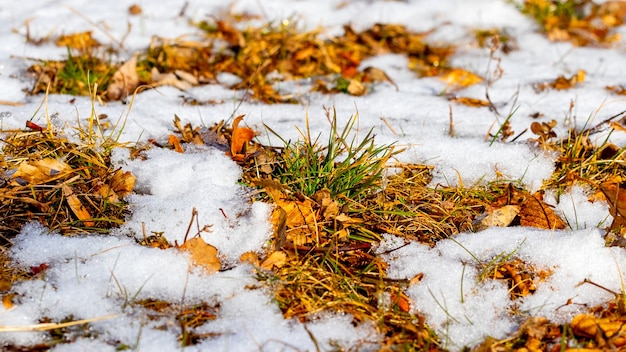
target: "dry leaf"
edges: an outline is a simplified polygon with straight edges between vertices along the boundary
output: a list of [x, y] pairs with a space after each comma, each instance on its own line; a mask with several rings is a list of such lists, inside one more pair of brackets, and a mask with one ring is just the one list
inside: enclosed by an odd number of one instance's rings
[[24, 161], [19, 164], [18, 168], [11, 177], [15, 181], [21, 184], [18, 180], [20, 180], [32, 185], [41, 184], [45, 183], [53, 179], [61, 177], [72, 171], [72, 168], [67, 163], [51, 158], [44, 158], [44, 159], [33, 161]]
[[179, 138], [172, 134], [170, 134], [168, 138], [168, 144], [172, 145], [177, 153], [184, 153], [184, 149], [182, 147]]
[[626, 319], [622, 317], [596, 318], [595, 316], [587, 314], [579, 314], [573, 318], [570, 324], [573, 334], [580, 335], [594, 339], [598, 347], [613, 347], [612, 349], [618, 348], [626, 345], [626, 329], [623, 328], [626, 324]]
[[87, 31], [85, 32], [81, 32], [68, 35], [63, 35], [59, 37], [56, 41], [56, 45], [63, 47], [68, 47], [72, 49], [84, 50], [88, 50], [95, 47], [100, 46], [100, 43], [92, 37], [92, 31]]
[[611, 232], [621, 227], [626, 227], [626, 190], [620, 182], [608, 181], [600, 184], [600, 190], [605, 196], [610, 208], [610, 213], [613, 217], [613, 221], [610, 227]]
[[397, 305], [397, 306], [401, 311], [405, 312], [409, 312], [410, 310], [410, 305], [411, 305], [409, 297], [405, 294], [405, 293], [401, 292], [399, 294], [391, 293], [390, 297], [392, 302]]
[[190, 83], [184, 80], [179, 79], [175, 73], [165, 73], [161, 74], [157, 68], [153, 67], [151, 71], [151, 82], [150, 86], [154, 87], [161, 86], [172, 86], [181, 90], [187, 90], [193, 87]]
[[239, 127], [239, 124], [242, 120], [245, 115], [240, 115], [235, 118], [232, 124], [231, 152], [231, 156], [241, 158], [242, 160], [245, 148], [252, 139], [255, 134], [253, 130], [247, 127]]
[[541, 92], [545, 90], [550, 88], [560, 90], [564, 90], [572, 88], [578, 84], [583, 82], [585, 78], [585, 70], [578, 70], [576, 74], [568, 78], [561, 76], [557, 77], [554, 81], [550, 82], [546, 82], [534, 84], [533, 87], [537, 92]]
[[255, 266], [259, 266], [259, 259], [258, 255], [254, 252], [250, 251], [241, 254], [239, 260], [243, 263], [249, 263]]
[[96, 226], [94, 222], [89, 220], [93, 218], [92, 217], [80, 200], [77, 195], [75, 195], [71, 188], [67, 185], [63, 183], [62, 188], [63, 195], [66, 199], [67, 203], [72, 211], [78, 219], [82, 221], [85, 226], [90, 227]]
[[[17, 294], [9, 293], [11, 294], [7, 294], [2, 297], [2, 304], [6, 311], [14, 307], [13, 299], [16, 295]], [[9, 286], [10, 288], [10, 284], [9, 282]]]
[[525, 202], [521, 204], [520, 214], [520, 225], [534, 227], [542, 229], [565, 229], [567, 225], [552, 209], [548, 204], [544, 203], [541, 197], [528, 194]]
[[136, 177], [129, 171], [116, 170], [110, 180], [110, 186], [113, 191], [118, 195], [123, 197], [131, 193], [134, 187]]
[[558, 123], [554, 119], [549, 122], [533, 122], [530, 126], [532, 133], [539, 136], [540, 141], [544, 142], [551, 138], [555, 138], [557, 136], [553, 129]]
[[202, 268], [209, 274], [215, 273], [220, 270], [221, 264], [216, 247], [206, 243], [201, 237], [197, 236], [187, 241], [180, 246], [179, 249], [190, 254], [192, 262], [196, 265]]
[[472, 107], [486, 107], [491, 105], [488, 101], [480, 99], [467, 97], [454, 97], [450, 99], [450, 100], [460, 104], [466, 105]]
[[111, 82], [107, 90], [107, 97], [111, 100], [125, 99], [135, 91], [139, 84], [139, 77], [136, 70], [137, 62], [137, 56], [135, 55], [120, 67], [114, 74]]
[[482, 78], [474, 73], [461, 69], [452, 69], [439, 78], [449, 85], [459, 88], [464, 88], [482, 82]]
[[285, 265], [287, 260], [287, 256], [285, 252], [279, 251], [275, 251], [266, 259], [261, 264], [262, 269], [271, 270], [275, 268], [280, 268]]
[[388, 82], [395, 87], [396, 91], [400, 90], [399, 89], [398, 85], [387, 75], [385, 71], [374, 67], [368, 67], [364, 69], [364, 73], [363, 82]]
[[352, 95], [357, 96], [361, 96], [367, 93], [367, 89], [359, 80], [355, 79], [351, 79], [349, 82], [347, 89], [347, 92]]
[[474, 231], [478, 232], [486, 229], [490, 227], [505, 227], [509, 226], [520, 212], [520, 207], [517, 205], [506, 205], [494, 210], [477, 221], [474, 225]]
[[140, 6], [136, 4], [132, 4], [128, 9], [129, 14], [132, 15], [137, 15], [142, 14], [143, 10], [142, 10], [141, 6]]

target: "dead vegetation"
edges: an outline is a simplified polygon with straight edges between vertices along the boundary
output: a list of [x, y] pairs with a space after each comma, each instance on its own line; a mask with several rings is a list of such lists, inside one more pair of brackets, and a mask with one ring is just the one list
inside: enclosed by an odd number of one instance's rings
[[[385, 233], [431, 245], [461, 232], [478, 231], [493, 226], [529, 226], [545, 229], [561, 229], [569, 227], [543, 199], [543, 193], [529, 194], [512, 179], [465, 187], [432, 186], [430, 165], [391, 163], [397, 150], [392, 146], [377, 146], [371, 131], [358, 139], [354, 132], [355, 115], [343, 129], [329, 109], [330, 138], [326, 142], [312, 137], [307, 127], [301, 133], [303, 139], [277, 147], [263, 145], [253, 140], [257, 132], [244, 126], [243, 116], [205, 128], [185, 124], [177, 116], [167, 144], [147, 147], [165, 147], [184, 153], [188, 143], [206, 145], [226, 151], [244, 170], [242, 181], [259, 190], [256, 200], [274, 204], [274, 237], [267, 253], [240, 258], [257, 266], [257, 279], [271, 289], [284, 316], [307, 322], [326, 312], [351, 314], [355, 324], [372, 323], [378, 331], [380, 348], [414, 350], [443, 350], [440, 340], [422, 316], [414, 312], [404, 290], [416, 281], [388, 279], [385, 272], [386, 265], [373, 250]], [[103, 47], [87, 32], [57, 38], [57, 44], [69, 48], [66, 60], [40, 61], [29, 68], [36, 78], [32, 91], [86, 96], [95, 83], [100, 88], [94, 100], [122, 100], [144, 88], [172, 85], [183, 90], [200, 84], [219, 83], [218, 71], [245, 78], [229, 88], [248, 92], [255, 99], [264, 103], [297, 102], [299, 98], [276, 88], [276, 81], [312, 79], [311, 91], [365, 95], [375, 81], [396, 85], [384, 72], [375, 68], [358, 69], [364, 59], [387, 52], [407, 55], [411, 69], [421, 76], [440, 76], [452, 91], [481, 82], [482, 78], [465, 70], [448, 67], [447, 60], [455, 48], [427, 44], [427, 33], [412, 33], [402, 26], [379, 24], [359, 33], [347, 25], [343, 36], [328, 38], [321, 29], [300, 33], [292, 22], [241, 29], [235, 18], [196, 23], [205, 39], [189, 41], [155, 38], [148, 48], [121, 65], [111, 61], [110, 48]], [[65, 234], [104, 232], [122, 222], [126, 211], [122, 197], [132, 191], [134, 177], [110, 166], [109, 151], [118, 146], [112, 138], [96, 144], [92, 128], [77, 131], [80, 143], [51, 127], [31, 123], [26, 131], [4, 131], [3, 178], [0, 210], [6, 247], [25, 222], [36, 220]], [[615, 116], [598, 125], [557, 138], [553, 123], [537, 122], [530, 126], [537, 147], [560, 153], [555, 174], [543, 187], [560, 191], [581, 182], [598, 190], [596, 197], [608, 201], [616, 221], [609, 229], [610, 243], [618, 245], [623, 234], [626, 201], [620, 197], [624, 184], [623, 150], [607, 142], [596, 146], [589, 137], [600, 130], [624, 128]], [[622, 338], [623, 301], [617, 300], [561, 326], [539, 317], [529, 318], [511, 338], [498, 341], [489, 338], [474, 350], [549, 350], [563, 341], [591, 347], [622, 346], [616, 341]], [[525, 1], [521, 10], [537, 19], [550, 39], [572, 41], [578, 45], [604, 45], [617, 40], [610, 30], [622, 22], [623, 9], [613, 2], [587, 9], [588, 2]], [[512, 299], [531, 295], [549, 273], [507, 253], [491, 263], [481, 263], [483, 278], [507, 281]], [[162, 301], [146, 300], [133, 303], [157, 315], [173, 315], [181, 330], [181, 345], [191, 345], [211, 336], [196, 335], [192, 329], [218, 316], [219, 309], [206, 303], [185, 307]], [[4, 250], [0, 259], [7, 263], [0, 279], [0, 291], [8, 292], [12, 282], [37, 275], [12, 269]], [[535, 90], [568, 89], [585, 80], [581, 70], [574, 75], [537, 84]], [[499, 30], [476, 31], [479, 44], [496, 37], [505, 53], [515, 49], [515, 41]], [[163, 236], [147, 236], [140, 244], [156, 248], [172, 247]], [[491, 102], [451, 96], [451, 100], [472, 106], [489, 106]], [[205, 250], [188, 249], [192, 255], [205, 256]], [[210, 271], [220, 270], [219, 262]]]

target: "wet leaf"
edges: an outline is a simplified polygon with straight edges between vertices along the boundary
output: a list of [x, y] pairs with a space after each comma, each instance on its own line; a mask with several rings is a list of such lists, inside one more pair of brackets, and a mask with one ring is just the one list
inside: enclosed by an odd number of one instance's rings
[[219, 271], [221, 267], [221, 262], [219, 258], [217, 248], [205, 242], [201, 237], [198, 236], [186, 241], [179, 249], [190, 254], [192, 262], [196, 265], [204, 269], [209, 274]]

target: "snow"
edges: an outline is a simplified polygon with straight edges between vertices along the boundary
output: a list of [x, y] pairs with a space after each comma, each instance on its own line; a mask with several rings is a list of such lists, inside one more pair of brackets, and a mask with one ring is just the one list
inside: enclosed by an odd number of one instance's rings
[[[11, 309], [0, 306], [0, 326], [35, 324], [41, 317], [85, 319], [115, 315], [111, 318], [89, 324], [94, 337], [56, 346], [54, 351], [111, 350], [122, 344], [143, 351], [180, 351], [176, 322], [164, 317], [151, 321], [135, 301], [149, 298], [178, 303], [206, 302], [220, 306], [218, 318], [199, 327], [197, 332], [215, 335], [184, 350], [315, 350], [311, 334], [324, 351], [335, 345], [375, 350], [376, 335], [373, 325], [353, 326], [348, 315], [321, 315], [307, 325], [283, 318], [269, 291], [258, 287], [253, 268], [237, 260], [244, 251], [261, 252], [270, 238], [269, 205], [247, 202], [247, 190], [237, 182], [242, 170], [219, 150], [199, 147], [184, 154], [158, 149], [148, 150], [145, 160], [130, 160], [126, 151], [116, 151], [113, 162], [137, 176], [136, 192], [127, 197], [132, 212], [126, 223], [108, 235], [63, 237], [35, 223], [25, 225], [10, 253], [21, 268], [49, 264], [43, 279], [17, 283], [12, 289], [19, 299]], [[503, 115], [514, 109], [515, 96], [520, 107], [510, 121], [517, 134], [534, 122], [559, 121], [555, 131], [562, 136], [569, 127], [595, 124], [626, 109], [625, 98], [609, 94], [603, 87], [623, 83], [626, 75], [624, 40], [614, 49], [578, 48], [566, 43], [552, 43], [536, 32], [536, 24], [504, 0], [377, 1], [301, 0], [244, 0], [232, 2], [180, 1], [139, 2], [144, 12], [140, 17], [126, 14], [131, 1], [101, 2], [82, 0], [20, 2], [0, 1], [0, 100], [22, 102], [23, 106], [0, 106], [2, 129], [21, 128], [27, 119], [45, 123], [45, 112], [34, 114], [43, 97], [25, 95], [32, 81], [23, 71], [29, 64], [24, 57], [61, 59], [66, 49], [47, 44], [38, 47], [25, 43], [26, 21], [32, 38], [91, 29], [100, 42], [123, 44], [122, 59], [145, 47], [153, 35], [169, 38], [198, 33], [187, 23], [232, 11], [262, 16], [264, 21], [298, 20], [302, 27], [326, 26], [330, 33], [340, 33], [342, 24], [352, 23], [358, 31], [378, 22], [403, 24], [414, 30], [437, 29], [430, 40], [459, 45], [452, 64], [481, 74], [494, 72], [488, 50], [471, 46], [469, 30], [504, 26], [518, 42], [520, 50], [499, 56], [504, 75], [489, 88], [489, 95]], [[565, 231], [546, 231], [524, 228], [501, 228], [462, 234], [431, 247], [386, 235], [378, 250], [389, 264], [387, 271], [391, 278], [411, 278], [421, 273], [423, 279], [406, 290], [416, 312], [422, 313], [451, 351], [473, 345], [488, 336], [503, 338], [516, 329], [523, 318], [532, 314], [563, 322], [585, 308], [611, 300], [611, 294], [591, 285], [579, 285], [585, 278], [619, 292], [626, 261], [624, 249], [604, 247], [603, 229], [611, 220], [606, 203], [589, 201], [589, 189], [574, 187], [558, 197], [549, 189], [545, 198], [572, 227]], [[407, 59], [400, 55], [383, 55], [362, 63], [384, 69], [400, 88], [382, 82], [367, 96], [306, 94], [306, 83], [283, 82], [280, 89], [302, 95], [302, 104], [289, 105], [240, 102], [241, 95], [220, 85], [196, 87], [183, 94], [200, 99], [213, 99], [224, 103], [199, 107], [181, 105], [181, 91], [165, 86], [139, 94], [131, 106], [117, 102], [95, 107], [98, 114], [107, 114], [112, 121], [126, 121], [121, 140], [131, 143], [165, 139], [171, 131], [174, 113], [193, 125], [206, 126], [238, 114], [246, 114], [245, 124], [263, 133], [263, 122], [289, 140], [299, 138], [295, 126], [303, 126], [307, 108], [313, 133], [328, 131], [323, 107], [335, 106], [339, 120], [345, 121], [358, 110], [360, 131], [375, 128], [377, 143], [396, 143], [407, 150], [397, 158], [402, 161], [426, 163], [435, 167], [433, 185], [470, 185], [502, 179], [518, 182], [530, 191], [537, 190], [553, 171], [556, 156], [523, 143], [503, 144], [484, 141], [488, 131], [504, 121], [486, 108], [472, 108], [454, 104], [438, 95], [449, 88], [437, 78], [417, 78], [407, 67]], [[181, 243], [195, 207], [201, 225], [213, 225], [202, 237], [217, 248], [230, 269], [209, 275], [191, 266], [189, 258], [175, 249], [157, 250], [136, 244], [143, 234], [163, 233], [169, 241]], [[481, 266], [500, 254], [514, 252], [526, 262], [552, 272], [533, 294], [512, 302], [503, 283], [479, 278]], [[52, 121], [70, 134], [79, 119], [84, 122], [92, 107], [88, 98], [56, 95], [48, 98], [47, 111], [59, 114]], [[571, 90], [535, 92], [531, 85], [563, 75], [571, 75], [581, 68], [587, 72], [586, 81]], [[1, 342], [28, 345], [47, 340], [45, 333], [0, 333]], [[484, 84], [463, 90], [463, 95], [484, 98]], [[624, 133], [615, 131], [610, 140], [622, 147], [626, 141]], [[238, 78], [224, 73], [218, 77], [225, 84], [235, 83]], [[454, 135], [450, 135], [449, 107], [452, 103]], [[537, 120], [529, 116], [537, 111], [545, 115]], [[278, 142], [264, 133], [259, 140]], [[184, 17], [178, 14], [188, 2]], [[386, 119], [397, 134], [380, 119]], [[129, 23], [131, 31], [123, 42]], [[607, 137], [598, 133], [598, 142]]]

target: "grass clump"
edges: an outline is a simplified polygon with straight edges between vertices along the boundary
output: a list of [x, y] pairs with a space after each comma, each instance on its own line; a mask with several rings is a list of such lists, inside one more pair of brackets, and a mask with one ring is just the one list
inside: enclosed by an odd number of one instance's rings
[[617, 27], [623, 24], [623, 20], [626, 9], [617, 2], [608, 2], [601, 4], [588, 0], [525, 0], [519, 7], [521, 11], [535, 19], [549, 39], [555, 41], [569, 41], [576, 45], [583, 46], [604, 46], [619, 41], [620, 36], [612, 31]]
[[331, 197], [357, 199], [378, 189], [383, 171], [389, 159], [397, 153], [391, 145], [376, 146], [372, 129], [359, 141], [356, 135], [350, 136], [358, 119], [358, 113], [352, 116], [340, 131], [338, 125], [336, 111], [332, 110], [332, 116], [327, 112], [330, 124], [330, 129], [327, 143], [323, 145], [319, 143], [319, 135], [314, 141], [311, 137], [307, 119], [307, 125], [306, 134], [300, 130], [303, 140], [292, 142], [283, 141], [285, 146], [280, 157], [282, 161], [277, 164], [273, 174], [282, 184], [289, 187], [292, 191], [301, 193], [307, 196], [313, 196], [318, 190], [329, 189]]
[[19, 232], [24, 223], [37, 220], [49, 228], [67, 234], [79, 232], [105, 232], [113, 226], [121, 224], [126, 214], [126, 203], [122, 200], [123, 196], [130, 193], [134, 185], [134, 177], [130, 173], [115, 169], [110, 159], [112, 149], [123, 146], [117, 143], [113, 135], [106, 136], [100, 131], [98, 118], [93, 113], [89, 120], [89, 126], [85, 128], [79, 127], [76, 138], [65, 135], [52, 126], [48, 117], [48, 126], [43, 127], [29, 121], [27, 130], [5, 131], [3, 153], [0, 163], [4, 175], [0, 189], [0, 225], [6, 245], [10, 238]]

